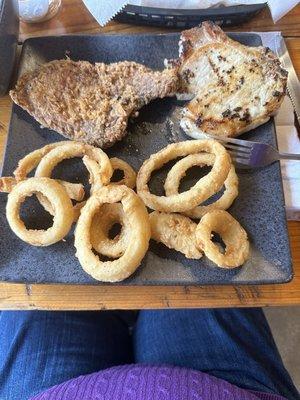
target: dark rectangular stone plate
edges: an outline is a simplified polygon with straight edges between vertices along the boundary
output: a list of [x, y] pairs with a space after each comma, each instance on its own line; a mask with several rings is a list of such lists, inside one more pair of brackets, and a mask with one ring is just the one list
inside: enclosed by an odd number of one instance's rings
[[[150, 248], [142, 264], [132, 276], [123, 283], [127, 285], [247, 284], [259, 284], [288, 282], [292, 277], [292, 270], [281, 177], [279, 162], [260, 170], [239, 171], [239, 196], [229, 211], [247, 230], [251, 244], [251, 255], [249, 260], [243, 267], [232, 270], [226, 270], [218, 268], [204, 256], [201, 260], [189, 260], [179, 253], [168, 249], [163, 245], [151, 242]], [[54, 59], [63, 59], [66, 55], [75, 60], [84, 60], [109, 63], [124, 60], [133, 60], [157, 69], [163, 69], [163, 59], [177, 57], [179, 34], [151, 35], [75, 36], [49, 37], [28, 39], [24, 44], [20, 66], [20, 74], [33, 69], [41, 64]], [[0, 194], [0, 281], [43, 283], [98, 284], [83, 271], [75, 256], [73, 232], [68, 235], [66, 240], [45, 248], [33, 247], [19, 240], [11, 231], [5, 217], [6, 194]], [[108, 155], [119, 157], [127, 161], [137, 170], [143, 161], [151, 154], [163, 148], [174, 139], [166, 127], [167, 118], [171, 119], [177, 130], [180, 110], [183, 104], [173, 99], [156, 100], [142, 109], [138, 118], [129, 124], [129, 133], [127, 137], [108, 151]], [[11, 120], [2, 175], [11, 175], [17, 164], [18, 160], [31, 151], [52, 142], [62, 140], [62, 136], [53, 131], [41, 128], [39, 124], [21, 108], [14, 104]], [[71, 180], [81, 180], [86, 174], [81, 162], [63, 162], [55, 171], [55, 176]], [[273, 120], [242, 136], [245, 139], [256, 140], [276, 145], [274, 125]], [[22, 212], [22, 218], [33, 227], [43, 227], [47, 218], [37, 205], [29, 204]], [[253, 46], [261, 44], [260, 36], [253, 34], [239, 33], [230, 35], [235, 39], [245, 44]], [[161, 190], [163, 174], [157, 174], [153, 180], [155, 192]], [[176, 139], [183, 140], [189, 139], [181, 131]]]

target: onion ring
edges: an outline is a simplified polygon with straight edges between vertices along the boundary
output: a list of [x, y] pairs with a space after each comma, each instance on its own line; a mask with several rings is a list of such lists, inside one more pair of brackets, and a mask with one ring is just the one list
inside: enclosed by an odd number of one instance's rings
[[96, 176], [97, 180], [94, 184], [99, 183], [100, 186], [108, 184], [113, 172], [111, 164], [108, 157], [104, 151], [99, 148], [96, 148], [87, 144], [75, 142], [69, 142], [60, 146], [56, 147], [46, 154], [41, 160], [37, 167], [36, 171], [35, 176], [40, 177], [51, 177], [52, 172], [55, 166], [62, 161], [66, 159], [77, 157], [82, 157], [87, 156], [98, 163], [99, 167], [99, 172]]
[[136, 183], [136, 173], [132, 167], [126, 162], [118, 158], [111, 158], [110, 161], [113, 168], [113, 170], [119, 170], [123, 171], [124, 175], [124, 177], [120, 180], [116, 182], [110, 182], [111, 185], [125, 185], [130, 188], [132, 189], [135, 187]]
[[[190, 140], [171, 144], [157, 153], [152, 155], [149, 159], [144, 162], [137, 175], [137, 192], [147, 206], [155, 210], [170, 212], [178, 212], [187, 211], [197, 206], [204, 201], [220, 190], [229, 172], [231, 165], [231, 160], [229, 155], [223, 146], [215, 140]], [[152, 172], [160, 168], [169, 161], [175, 158], [201, 152], [207, 152], [215, 155], [215, 161], [211, 171], [197, 182], [194, 186], [187, 191], [182, 193], [170, 196], [158, 196], [150, 193], [148, 185]]]
[[73, 222], [76, 222], [78, 219], [80, 215], [82, 208], [85, 206], [86, 202], [87, 201], [82, 201], [78, 203], [77, 203], [73, 206], [74, 216]]
[[[88, 200], [81, 212], [75, 231], [75, 239], [76, 255], [84, 270], [95, 279], [105, 282], [114, 282], [123, 280], [132, 274], [137, 268], [141, 262], [147, 251], [151, 234], [150, 228], [149, 217], [145, 206], [135, 192], [123, 185], [109, 185], [94, 193]], [[96, 213], [104, 203], [115, 203], [121, 201], [125, 216], [131, 228], [130, 236], [128, 238], [127, 247], [123, 255], [118, 260], [102, 262], [98, 256], [93, 253], [90, 238], [90, 231], [93, 218]]]
[[158, 242], [162, 243], [171, 249], [174, 249], [184, 254], [188, 258], [195, 259], [199, 259], [203, 256], [200, 250], [196, 245], [196, 238], [195, 234], [197, 226], [191, 219], [182, 215], [173, 213], [163, 213], [155, 211], [149, 214], [151, 229], [151, 238]]
[[[197, 243], [203, 250], [206, 256], [220, 267], [225, 268], [233, 268], [241, 266], [247, 259], [249, 255], [249, 243], [246, 232], [242, 226], [227, 211], [221, 210], [215, 210], [207, 213], [203, 216], [196, 229], [196, 237]], [[221, 253], [217, 244], [213, 243], [212, 239], [212, 232], [216, 232], [220, 235], [226, 246], [224, 255]]]
[[[90, 233], [91, 233], [91, 242], [94, 249], [99, 253], [111, 258], [117, 258], [123, 255], [126, 249], [129, 236], [130, 236], [130, 228], [126, 221], [125, 213], [124, 213], [122, 205], [118, 203], [114, 203], [110, 204], [103, 204], [99, 211], [94, 216], [92, 221]], [[122, 228], [119, 234], [115, 238], [111, 239], [108, 236], [109, 231], [115, 223], [121, 224]]]
[[100, 170], [99, 168], [99, 164], [93, 159], [87, 156], [83, 156], [82, 160], [87, 169], [89, 173], [89, 182], [91, 186], [90, 191], [90, 195], [92, 195], [94, 190], [103, 186], [102, 183]]
[[[44, 208], [49, 214], [53, 216], [54, 215], [54, 211], [51, 205], [51, 204], [46, 197], [41, 194], [37, 194], [37, 199], [38, 197], [39, 201]], [[86, 201], [81, 201], [73, 205], [74, 217], [73, 222], [76, 222], [80, 216], [81, 210], [84, 206], [86, 203]]]
[[[185, 176], [186, 171], [193, 166], [199, 166], [201, 167], [206, 165], [210, 166], [214, 164], [214, 156], [210, 154], [192, 154], [180, 160], [172, 167], [168, 174], [164, 185], [165, 191], [167, 196], [178, 194], [178, 191], [181, 179]], [[191, 210], [185, 212], [183, 213], [191, 218], [199, 219], [206, 213], [212, 210], [218, 209], [225, 210], [231, 206], [238, 194], [238, 178], [233, 163], [224, 184], [225, 190], [219, 199], [209, 205], [203, 206], [200, 205]]]
[[13, 188], [17, 183], [16, 179], [13, 177], [1, 177], [0, 180], [0, 192], [9, 193], [11, 192]]
[[[65, 145], [77, 142], [63, 141], [52, 143], [33, 151], [24, 157], [18, 162], [18, 166], [14, 172], [14, 175], [17, 183], [27, 178], [30, 172], [32, 172], [38, 165], [44, 156], [54, 149], [60, 146]], [[83, 185], [60, 180], [56, 180], [65, 187], [70, 198], [77, 201], [81, 201], [85, 195]], [[53, 211], [49, 202], [42, 195], [38, 195], [39, 200], [47, 212], [53, 215]]]
[[[57, 242], [64, 238], [68, 233], [71, 227], [74, 217], [72, 203], [64, 188], [59, 183], [49, 178], [29, 178], [18, 183], [8, 195], [6, 210], [6, 216], [9, 224], [14, 233], [22, 240], [36, 246], [47, 246]], [[52, 227], [46, 230], [35, 230], [27, 229], [20, 217], [20, 207], [26, 197], [36, 193], [42, 193], [48, 200], [55, 211]]]
[[13, 174], [16, 178], [17, 182], [21, 181], [28, 177], [30, 172], [37, 167], [43, 157], [53, 149], [59, 146], [70, 143], [70, 141], [61, 141], [59, 142], [51, 143], [28, 154], [18, 162], [18, 165]]
[[[65, 181], [57, 180], [56, 178], [56, 181], [62, 185], [66, 190], [67, 193], [71, 200], [72, 199], [81, 202], [77, 203], [73, 206], [74, 210], [74, 222], [78, 219], [79, 215], [78, 212], [85, 203], [85, 202], [80, 201], [84, 198], [85, 192], [82, 184], [72, 183]], [[53, 216], [55, 212], [52, 207], [50, 202], [48, 201], [46, 197], [39, 193], [36, 195], [39, 201], [45, 210]]]
[[[84, 189], [82, 184], [78, 183], [72, 183], [65, 181], [57, 179], [55, 179], [56, 181], [62, 185], [65, 189], [67, 193], [70, 198], [77, 201], [81, 201], [83, 199], [85, 194]], [[10, 193], [17, 184], [18, 182], [16, 178], [12, 177], [1, 177], [0, 180], [0, 192]]]
[[[41, 160], [36, 169], [35, 176], [38, 177], [50, 177], [55, 166], [65, 159], [77, 157], [88, 157], [88, 166], [92, 165], [92, 167], [88, 167], [89, 172], [93, 169], [93, 177], [90, 176], [90, 181], [93, 181], [91, 192], [97, 187], [108, 183], [113, 171], [108, 156], [100, 149], [86, 144], [75, 142], [69, 142], [56, 147], [49, 151]], [[43, 197], [39, 195], [38, 198], [45, 209], [52, 215], [53, 211], [47, 202], [44, 201]], [[87, 162], [85, 158], [84, 162], [87, 167]], [[78, 215], [75, 211], [74, 216]]]
[[64, 181], [59, 179], [55, 179], [56, 181], [62, 185], [65, 189], [70, 199], [77, 201], [82, 201], [84, 197], [85, 193], [83, 185], [80, 183], [71, 183], [67, 181]]

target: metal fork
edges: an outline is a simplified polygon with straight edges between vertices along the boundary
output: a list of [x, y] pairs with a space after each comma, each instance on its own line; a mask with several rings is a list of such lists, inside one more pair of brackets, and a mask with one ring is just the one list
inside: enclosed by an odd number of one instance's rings
[[237, 164], [248, 166], [252, 168], [266, 166], [275, 162], [276, 161], [284, 159], [293, 160], [300, 160], [300, 154], [281, 153], [271, 145], [263, 143], [230, 138], [211, 135], [206, 135], [209, 137], [214, 139], [218, 141], [227, 149], [231, 156], [233, 162]]

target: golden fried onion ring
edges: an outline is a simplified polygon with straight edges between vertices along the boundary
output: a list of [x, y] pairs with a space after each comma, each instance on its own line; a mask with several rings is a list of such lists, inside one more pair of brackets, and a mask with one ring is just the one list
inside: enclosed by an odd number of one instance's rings
[[53, 149], [59, 146], [70, 143], [70, 141], [61, 141], [59, 142], [51, 143], [28, 154], [18, 162], [18, 166], [14, 172], [14, 176], [16, 177], [17, 182], [21, 181], [27, 178], [28, 174], [34, 169], [35, 169], [40, 162], [43, 157]]
[[[88, 200], [81, 212], [75, 231], [75, 239], [76, 255], [84, 270], [95, 279], [104, 282], [114, 282], [124, 280], [133, 273], [139, 265], [147, 251], [151, 234], [148, 213], [143, 203], [134, 191], [123, 185], [109, 185], [103, 187], [95, 192]], [[99, 257], [93, 253], [90, 237], [90, 231], [93, 218], [102, 205], [106, 203], [122, 202], [124, 213], [131, 229], [127, 243], [127, 247], [124, 253], [120, 258], [113, 261], [100, 261]]]
[[100, 171], [98, 162], [90, 157], [85, 155], [82, 160], [87, 169], [89, 173], [89, 182], [91, 186], [90, 191], [90, 195], [92, 195], [93, 191], [103, 186], [101, 177], [101, 173]]
[[[214, 140], [190, 140], [171, 144], [157, 153], [150, 156], [150, 158], [144, 162], [138, 173], [137, 180], [137, 192], [147, 206], [155, 210], [170, 212], [178, 212], [187, 211], [197, 206], [204, 201], [220, 190], [228, 174], [231, 167], [231, 163], [230, 156], [222, 145]], [[186, 156], [190, 154], [205, 152], [215, 154], [215, 162], [210, 172], [202, 178], [191, 188], [187, 191], [182, 193], [169, 196], [158, 196], [150, 193], [148, 185], [152, 172], [160, 168], [169, 161], [179, 157]]]
[[[49, 178], [29, 178], [15, 185], [13, 189], [9, 194], [6, 209], [6, 216], [9, 224], [14, 233], [22, 240], [36, 246], [47, 246], [57, 242], [64, 238], [70, 230], [74, 217], [72, 203], [65, 189], [58, 183], [54, 180]], [[37, 193], [41, 193], [48, 200], [55, 211], [52, 227], [46, 230], [35, 230], [27, 229], [20, 217], [20, 207], [26, 197], [30, 196]]]
[[[126, 249], [128, 238], [129, 238], [131, 229], [127, 223], [124, 211], [122, 205], [119, 203], [114, 203], [110, 204], [104, 204], [94, 216], [91, 226], [91, 242], [94, 249], [101, 254], [111, 258], [117, 258], [123, 255]], [[109, 231], [115, 223], [119, 223], [122, 227], [120, 233], [112, 239], [109, 238]]]
[[[56, 165], [58, 165], [63, 160], [76, 157], [86, 157], [89, 161], [84, 160], [85, 165], [93, 165], [89, 168], [89, 173], [91, 168], [93, 171], [93, 178], [89, 177], [92, 182], [91, 194], [94, 189], [108, 183], [112, 175], [113, 170], [108, 157], [101, 149], [85, 144], [77, 142], [68, 142], [56, 147], [49, 151], [41, 160], [36, 169], [35, 176], [40, 177], [51, 177], [52, 172]], [[44, 200], [42, 196], [37, 197], [45, 209], [52, 215], [54, 210], [50, 207], [48, 202]], [[77, 217], [78, 213], [76, 211], [73, 215]]]
[[11, 192], [13, 188], [17, 183], [16, 179], [13, 177], [1, 177], [0, 180], [0, 192], [9, 193]]
[[87, 144], [76, 142], [70, 142], [54, 148], [43, 157], [37, 167], [36, 171], [35, 176], [40, 177], [51, 177], [52, 172], [55, 166], [59, 164], [63, 160], [71, 158], [88, 156], [91, 159], [97, 162], [99, 166], [99, 172], [96, 176], [97, 180], [94, 184], [99, 183], [100, 186], [108, 184], [113, 172], [111, 164], [108, 157], [104, 151], [100, 149]]
[[203, 256], [200, 250], [196, 245], [196, 238], [195, 233], [197, 224], [187, 217], [179, 214], [171, 213], [164, 213], [155, 211], [149, 214], [151, 229], [151, 238], [158, 242], [162, 243], [171, 249], [174, 249], [184, 254], [187, 258], [194, 259], [199, 259]]
[[[21, 181], [27, 178], [30, 172], [32, 172], [38, 165], [44, 156], [52, 150], [57, 147], [71, 143], [75, 143], [68, 141], [61, 141], [59, 142], [51, 143], [28, 154], [19, 161], [16, 169], [14, 173], [16, 183]], [[68, 181], [56, 180], [64, 186], [68, 193], [70, 198], [77, 201], [81, 201], [84, 196], [84, 189], [82, 184], [67, 182]], [[45, 200], [43, 204], [48, 212], [52, 210]], [[2, 190], [6, 192], [10, 192], [12, 190]], [[0, 184], [0, 192], [1, 190], [1, 182]], [[38, 196], [41, 198], [43, 196]]]
[[87, 201], [82, 201], [78, 203], [77, 203], [73, 206], [74, 216], [73, 222], [76, 222], [78, 219], [80, 215], [82, 208], [85, 206], [86, 202]]
[[136, 173], [132, 167], [126, 162], [125, 161], [118, 158], [111, 158], [110, 161], [113, 168], [113, 170], [118, 170], [123, 171], [124, 175], [124, 177], [120, 180], [116, 182], [110, 182], [111, 185], [125, 185], [130, 188], [132, 189], [135, 187], [136, 183]]
[[[70, 198], [77, 201], [81, 201], [84, 197], [85, 194], [84, 189], [82, 184], [78, 183], [72, 183], [65, 181], [60, 180], [58, 179], [54, 179], [59, 183], [65, 188], [67, 193]], [[1, 177], [0, 180], [0, 192], [10, 193], [16, 185], [19, 182], [13, 177]]]
[[82, 201], [84, 197], [85, 193], [83, 185], [80, 183], [72, 183], [58, 179], [55, 179], [56, 181], [62, 185], [65, 189], [67, 193], [70, 198], [76, 201]]
[[[215, 157], [210, 154], [191, 154], [178, 161], [171, 169], [168, 174], [165, 182], [164, 187], [167, 196], [178, 194], [178, 191], [181, 179], [185, 176], [187, 170], [194, 166], [199, 166], [201, 167], [206, 165], [213, 166]], [[219, 199], [209, 205], [203, 206], [200, 205], [191, 210], [184, 212], [184, 214], [192, 218], [199, 219], [207, 212], [216, 209], [226, 210], [231, 206], [238, 194], [238, 178], [233, 164], [224, 183], [225, 191]]]
[[[227, 211], [221, 210], [213, 210], [204, 215], [197, 226], [196, 231], [196, 236], [197, 244], [204, 252], [206, 256], [220, 267], [225, 268], [234, 268], [242, 265], [247, 259], [249, 255], [249, 244], [246, 231], [243, 228]], [[226, 246], [224, 255], [220, 250], [217, 244], [213, 243], [212, 238], [212, 232], [218, 233], [221, 237]]]

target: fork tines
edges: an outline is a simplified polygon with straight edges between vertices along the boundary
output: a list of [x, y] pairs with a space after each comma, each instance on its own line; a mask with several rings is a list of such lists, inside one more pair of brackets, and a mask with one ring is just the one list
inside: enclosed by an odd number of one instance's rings
[[225, 137], [215, 136], [210, 134], [206, 137], [214, 139], [220, 142], [228, 151], [229, 152], [232, 159], [235, 163], [246, 164], [248, 164], [248, 160], [250, 159], [251, 154], [254, 143], [249, 141]]

